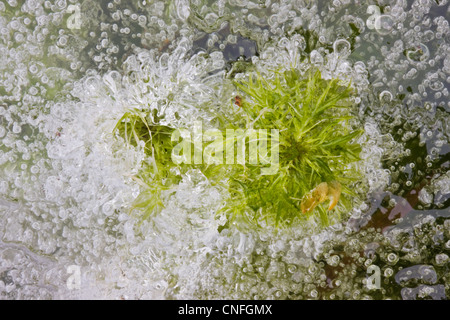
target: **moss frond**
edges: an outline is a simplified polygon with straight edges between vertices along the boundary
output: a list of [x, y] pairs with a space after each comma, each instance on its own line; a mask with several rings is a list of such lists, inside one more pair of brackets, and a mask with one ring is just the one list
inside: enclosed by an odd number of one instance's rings
[[[199, 168], [212, 183], [224, 183], [230, 194], [219, 211], [227, 215], [229, 223], [246, 220], [255, 225], [270, 224], [279, 226], [314, 217], [321, 225], [326, 226], [332, 221], [331, 212], [338, 216], [347, 210], [352, 196], [351, 184], [362, 176], [350, 164], [359, 160], [360, 147], [355, 141], [362, 131], [351, 127], [348, 122], [353, 118], [350, 98], [355, 94], [349, 85], [342, 85], [338, 79], [324, 80], [319, 71], [310, 72], [305, 76], [294, 69], [284, 72], [275, 72], [273, 79], [266, 79], [259, 74], [250, 74], [247, 81], [235, 82], [235, 86], [243, 93], [240, 102], [241, 112], [231, 119], [222, 114], [218, 115], [223, 129], [255, 129], [278, 130], [279, 154], [279, 167], [274, 175], [261, 175], [262, 164], [175, 165], [171, 158], [172, 145], [171, 136], [174, 129], [149, 122], [149, 115], [139, 110], [132, 110], [124, 114], [115, 128], [128, 144], [136, 146], [143, 141], [147, 153], [152, 159], [152, 165], [145, 166], [138, 177], [144, 187], [133, 208], [141, 213], [141, 218], [146, 219], [162, 208], [161, 192], [179, 183], [183, 173], [192, 168]], [[329, 210], [321, 203], [330, 200]], [[266, 143], [274, 138], [269, 132]], [[246, 150], [250, 148], [248, 138], [245, 142]]]
[[173, 147], [171, 136], [174, 129], [166, 126], [150, 123], [147, 119], [149, 118], [147, 113], [136, 109], [131, 109], [124, 114], [119, 120], [114, 128], [114, 132], [123, 137], [127, 145], [135, 147], [143, 144], [145, 152], [150, 159], [149, 163], [144, 163], [142, 168], [139, 173], [134, 179], [141, 185], [143, 190], [135, 200], [130, 212], [138, 212], [141, 220], [147, 219], [154, 213], [160, 211], [163, 207], [163, 202], [161, 198], [162, 191], [169, 189], [174, 185], [180, 182], [181, 176], [174, 174], [173, 169], [177, 166], [172, 162], [171, 155]]
[[[252, 208], [256, 215], [270, 223], [280, 224], [290, 224], [297, 218], [304, 219], [314, 215], [324, 225], [329, 225], [328, 211], [320, 204], [311, 212], [302, 212], [301, 207], [306, 195], [323, 182], [330, 183], [337, 181], [343, 185], [340, 204], [334, 211], [341, 212], [345, 210], [346, 198], [350, 196], [348, 186], [358, 177], [358, 173], [349, 175], [348, 164], [359, 160], [360, 146], [353, 141], [363, 132], [359, 130], [352, 130], [348, 124], [348, 120], [352, 119], [350, 97], [354, 94], [350, 86], [342, 86], [337, 79], [323, 80], [319, 71], [312, 72], [307, 76], [302, 78], [297, 70], [291, 70], [284, 73], [277, 73], [272, 81], [268, 81], [258, 74], [254, 77], [250, 76], [247, 82], [237, 82], [236, 85], [243, 93], [244, 98], [241, 106], [247, 117], [247, 127], [267, 129], [278, 129], [280, 133], [279, 170], [274, 176], [261, 175], [258, 166], [248, 166], [243, 170], [246, 174], [237, 174], [230, 180], [230, 185], [241, 191], [234, 194], [242, 199], [232, 203], [242, 203], [240, 211], [244, 211], [243, 205]], [[230, 212], [236, 212], [236, 208], [225, 208]]]

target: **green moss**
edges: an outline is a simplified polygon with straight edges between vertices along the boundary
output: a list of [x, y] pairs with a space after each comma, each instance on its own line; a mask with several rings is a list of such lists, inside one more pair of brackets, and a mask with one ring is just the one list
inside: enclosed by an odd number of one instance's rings
[[[125, 114], [116, 127], [120, 135], [124, 137], [128, 144], [135, 144], [144, 140], [146, 151], [154, 159], [153, 164], [145, 167], [137, 179], [144, 188], [133, 207], [143, 212], [141, 217], [145, 219], [162, 208], [161, 192], [179, 183], [183, 173], [192, 168], [199, 168], [213, 184], [225, 181], [231, 198], [226, 199], [219, 213], [226, 213], [229, 222], [250, 223], [257, 226], [264, 225], [288, 225], [298, 220], [317, 219], [324, 227], [330, 223], [330, 212], [338, 216], [349, 208], [353, 194], [350, 189], [351, 184], [362, 176], [351, 164], [359, 160], [360, 147], [355, 141], [362, 130], [353, 130], [348, 122], [352, 119], [350, 97], [354, 94], [349, 86], [342, 86], [337, 79], [323, 80], [319, 71], [312, 72], [302, 77], [296, 69], [282, 73], [276, 72], [272, 80], [265, 79], [260, 75], [250, 76], [248, 81], [235, 83], [236, 87], [242, 92], [241, 109], [234, 118], [218, 115], [222, 132], [226, 129], [268, 129], [268, 145], [272, 138], [270, 129], [279, 130], [279, 167], [275, 174], [261, 175], [262, 164], [176, 165], [171, 161], [171, 151], [173, 147], [170, 136], [174, 128], [149, 123], [147, 114], [136, 110]], [[321, 203], [328, 199], [333, 200], [331, 207], [339, 201], [338, 205], [332, 211], [328, 211]], [[246, 139], [246, 151], [250, 148], [248, 139]]]
[[261, 175], [258, 166], [247, 166], [241, 173], [230, 176], [230, 187], [234, 192], [234, 201], [225, 207], [232, 217], [239, 215], [246, 205], [253, 214], [252, 218], [256, 223], [262, 218], [277, 225], [281, 223], [291, 223], [297, 218], [304, 219], [313, 215], [317, 216], [323, 225], [329, 225], [328, 212], [320, 205], [314, 210], [305, 210], [308, 193], [323, 182], [331, 186], [339, 182], [342, 187], [342, 195], [339, 208], [335, 209], [336, 213], [344, 211], [352, 192], [347, 187], [360, 176], [356, 171], [347, 169], [349, 164], [359, 160], [360, 145], [352, 142], [362, 131], [352, 130], [347, 122], [351, 119], [349, 98], [353, 95], [351, 88], [339, 85], [339, 80], [323, 80], [319, 71], [311, 72], [306, 78], [302, 78], [296, 70], [291, 70], [282, 74], [276, 73], [274, 79], [269, 81], [258, 75], [255, 80], [250, 76], [249, 81], [235, 84], [245, 95], [241, 107], [247, 116], [245, 125], [255, 128], [279, 129], [279, 169], [276, 175]]
[[144, 220], [151, 216], [154, 212], [158, 212], [163, 206], [161, 198], [161, 191], [169, 189], [180, 181], [181, 177], [173, 173], [172, 170], [175, 166], [171, 159], [172, 144], [171, 140], [171, 136], [173, 129], [168, 127], [150, 123], [147, 120], [147, 113], [134, 109], [125, 113], [118, 122], [114, 130], [122, 137], [124, 138], [127, 145], [137, 147], [141, 142], [147, 155], [151, 156], [152, 163], [144, 163], [138, 175], [133, 178], [141, 185], [143, 190], [135, 201], [131, 211], [138, 211], [141, 219]]

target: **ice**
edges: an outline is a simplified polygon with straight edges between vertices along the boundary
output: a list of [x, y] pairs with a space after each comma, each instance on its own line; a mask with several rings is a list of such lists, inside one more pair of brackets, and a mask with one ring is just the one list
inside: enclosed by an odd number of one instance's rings
[[[386, 277], [406, 278], [400, 296], [394, 296], [383, 283], [382, 298], [445, 298], [443, 265], [448, 259], [440, 248], [448, 241], [448, 230], [440, 219], [406, 220], [399, 226], [363, 227], [378, 210], [390, 210], [415, 197], [426, 214], [444, 217], [449, 195], [448, 167], [439, 163], [448, 150], [449, 22], [444, 14], [448, 1], [388, 1], [375, 29], [367, 28], [367, 7], [359, 1], [335, 1], [324, 6], [320, 1], [219, 1], [213, 6], [204, 1], [141, 1], [134, 3], [110, 1], [105, 7], [94, 1], [7, 1], [0, 2], [0, 141], [0, 298], [7, 299], [109, 298], [118, 299], [234, 299], [373, 298], [364, 285], [368, 264], [378, 263]], [[231, 112], [231, 98], [237, 93], [227, 75], [232, 49], [253, 64], [254, 69], [269, 78], [274, 71], [294, 67], [304, 72], [314, 64], [326, 79], [336, 77], [356, 90], [357, 120], [366, 130], [359, 140], [362, 146], [361, 160], [356, 165], [364, 174], [364, 180], [352, 190], [360, 196], [349, 215], [356, 223], [344, 222], [324, 230], [313, 224], [280, 231], [265, 225], [262, 230], [226, 225], [226, 217], [216, 214], [227, 193], [196, 171], [186, 173], [179, 185], [163, 194], [165, 209], [140, 225], [129, 210], [141, 187], [132, 179], [147, 159], [141, 147], [129, 148], [111, 132], [119, 118], [131, 107], [155, 113], [165, 125], [190, 128], [194, 120], [204, 119], [204, 127], [214, 127], [217, 111]], [[65, 25], [68, 4], [80, 6], [82, 29], [70, 29]], [[72, 291], [67, 286], [69, 265], [80, 266], [81, 288]], [[395, 198], [370, 202], [387, 189], [397, 191]], [[429, 255], [421, 248], [431, 248], [437, 254]], [[361, 257], [359, 253], [370, 249], [370, 256]], [[420, 214], [416, 207], [406, 218]]]
[[445, 290], [445, 286], [441, 285], [430, 286], [424, 285], [420, 285], [415, 288], [403, 288], [401, 293], [403, 300], [408, 300], [427, 299], [431, 298], [433, 300], [445, 300], [446, 298]]

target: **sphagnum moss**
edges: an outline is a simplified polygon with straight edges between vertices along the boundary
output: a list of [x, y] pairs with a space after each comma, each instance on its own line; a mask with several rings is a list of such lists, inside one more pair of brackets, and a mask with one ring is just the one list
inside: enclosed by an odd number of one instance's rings
[[[153, 163], [145, 167], [136, 179], [143, 185], [144, 190], [137, 199], [133, 208], [143, 212], [142, 219], [146, 219], [162, 207], [161, 191], [167, 189], [180, 182], [182, 174], [193, 168], [199, 168], [212, 183], [220, 183], [225, 180], [230, 196], [224, 203], [220, 211], [228, 216], [228, 223], [236, 221], [241, 224], [245, 220], [257, 226], [267, 224], [278, 226], [291, 224], [295, 221], [308, 219], [312, 216], [325, 226], [330, 224], [329, 213], [331, 209], [337, 216], [349, 209], [352, 195], [350, 184], [361, 178], [361, 174], [351, 164], [359, 160], [360, 146], [354, 141], [361, 134], [361, 130], [353, 130], [348, 123], [352, 118], [350, 97], [354, 94], [350, 86], [341, 86], [338, 79], [323, 80], [319, 71], [311, 71], [304, 77], [297, 70], [293, 69], [283, 73], [275, 72], [273, 79], [267, 80], [257, 73], [256, 77], [250, 75], [248, 81], [234, 83], [242, 93], [239, 105], [242, 110], [234, 120], [219, 114], [221, 129], [240, 129], [244, 128], [278, 130], [279, 152], [279, 168], [274, 175], [261, 175], [261, 165], [241, 164], [198, 165], [176, 164], [171, 161], [171, 152], [173, 145], [170, 134], [176, 129], [148, 122], [147, 113], [136, 110], [127, 112], [115, 127], [127, 143], [135, 145], [144, 140], [147, 154], [152, 157]], [[321, 203], [330, 199], [328, 210]], [[250, 141], [246, 140], [246, 151]]]

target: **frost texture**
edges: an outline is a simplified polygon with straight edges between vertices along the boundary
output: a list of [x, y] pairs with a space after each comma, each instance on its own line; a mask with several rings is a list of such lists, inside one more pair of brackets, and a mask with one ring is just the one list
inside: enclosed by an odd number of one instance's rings
[[[102, 5], [97, 1], [30, 1], [0, 1], [0, 271], [0, 299], [112, 298], [117, 299], [218, 298], [257, 299], [385, 299], [447, 299], [449, 279], [447, 270], [450, 233], [448, 210], [448, 167], [443, 160], [448, 153], [449, 127], [448, 81], [450, 75], [448, 5], [447, 1], [383, 1], [386, 24], [381, 32], [367, 27], [367, 6], [360, 1], [218, 1], [214, 6], [205, 1], [152, 1]], [[236, 80], [243, 76], [237, 67], [230, 73], [229, 64], [243, 54], [255, 70], [268, 77], [273, 69], [316, 65], [324, 76], [350, 82], [360, 95], [358, 115], [366, 131], [361, 140], [363, 159], [360, 165], [368, 183], [354, 188], [369, 201], [355, 204], [351, 214], [354, 219], [318, 232], [313, 224], [280, 232], [273, 230], [239, 232], [235, 227], [218, 232], [225, 220], [213, 216], [225, 194], [194, 171], [185, 177], [179, 187], [165, 194], [166, 208], [155, 218], [139, 226], [127, 213], [140, 188], [132, 177], [147, 159], [141, 147], [127, 149], [111, 134], [116, 122], [127, 109], [140, 106], [174, 127], [188, 127], [195, 120], [203, 118], [205, 127], [214, 127], [212, 120], [218, 108], [234, 108], [230, 98], [235, 95], [226, 75], [234, 74]], [[368, 266], [374, 263], [380, 267], [383, 277], [381, 291], [369, 291], [364, 283]], [[67, 28], [68, 4], [80, 5], [82, 29]], [[67, 266], [81, 267], [80, 290], [69, 290]], [[397, 284], [406, 267], [413, 272]]]

